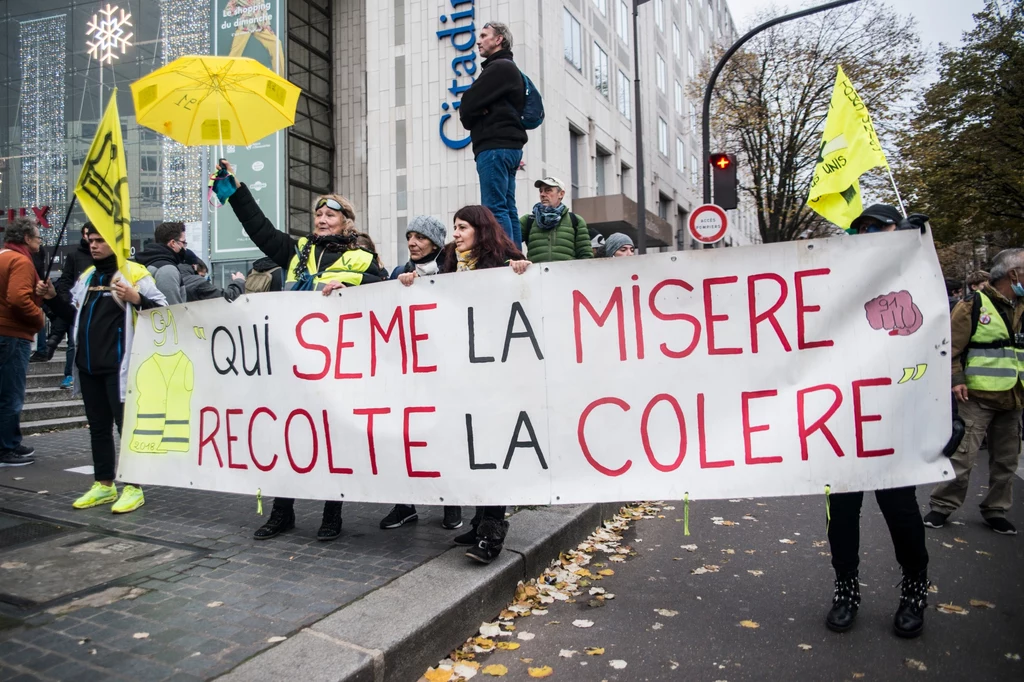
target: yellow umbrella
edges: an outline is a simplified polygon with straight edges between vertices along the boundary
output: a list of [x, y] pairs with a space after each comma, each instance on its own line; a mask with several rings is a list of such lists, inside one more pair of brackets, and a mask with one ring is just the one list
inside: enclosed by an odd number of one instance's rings
[[140, 124], [188, 146], [228, 144], [246, 146], [294, 123], [296, 108], [301, 89], [250, 58], [206, 56], [184, 56], [142, 78], [131, 85], [137, 120]]

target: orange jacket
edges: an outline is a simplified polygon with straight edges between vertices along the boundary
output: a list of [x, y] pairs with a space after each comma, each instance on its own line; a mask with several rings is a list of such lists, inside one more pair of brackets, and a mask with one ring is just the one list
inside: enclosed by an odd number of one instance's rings
[[18, 252], [0, 249], [0, 335], [30, 340], [34, 339], [38, 331], [43, 328], [45, 320], [39, 299], [34, 292], [36, 278], [35, 267], [31, 260]]

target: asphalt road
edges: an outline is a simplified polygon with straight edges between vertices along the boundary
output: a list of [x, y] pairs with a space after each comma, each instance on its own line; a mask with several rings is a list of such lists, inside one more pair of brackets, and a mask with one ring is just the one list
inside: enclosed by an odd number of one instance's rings
[[[962, 523], [927, 532], [931, 578], [938, 592], [931, 594], [924, 635], [915, 641], [900, 640], [891, 633], [891, 619], [898, 602], [900, 574], [885, 524], [872, 497], [866, 495], [862, 524], [862, 607], [853, 631], [833, 634], [823, 624], [831, 600], [833, 576], [826, 541], [823, 497], [697, 502], [690, 505], [690, 537], [684, 537], [682, 502], [665, 502], [661, 517], [634, 523], [623, 540], [637, 552], [623, 563], [605, 564], [616, 572], [599, 583], [616, 597], [597, 609], [583, 595], [574, 603], [554, 602], [543, 615], [515, 619], [517, 650], [477, 655], [482, 666], [498, 663], [509, 668], [505, 680], [529, 680], [528, 668], [551, 666], [550, 680], [709, 680], [965, 680], [1024, 680], [1024, 569], [1024, 537], [1000, 537], [983, 525], [976, 507], [987, 472], [983, 468], [974, 475], [967, 508], [950, 519]], [[965, 608], [964, 614], [938, 612], [940, 602]], [[1008, 518], [1024, 529], [1020, 502]], [[576, 618], [594, 621], [591, 628], [573, 627]], [[585, 655], [587, 647], [604, 647], [603, 655]], [[695, 568], [717, 565], [718, 569], [694, 575]], [[1024, 482], [1016, 478], [1016, 497], [1020, 501]], [[923, 510], [929, 487], [918, 489]], [[990, 603], [991, 607], [970, 605], [971, 599]], [[736, 524], [715, 525], [713, 516]], [[578, 652], [567, 658], [560, 655], [563, 649]], [[695, 552], [681, 547], [696, 544]]]

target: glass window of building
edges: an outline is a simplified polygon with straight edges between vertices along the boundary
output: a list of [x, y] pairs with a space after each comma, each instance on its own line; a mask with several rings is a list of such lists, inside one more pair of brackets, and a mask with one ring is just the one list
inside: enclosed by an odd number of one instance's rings
[[593, 0], [594, 4], [597, 6], [598, 10], [603, 16], [607, 16], [607, 0]]
[[662, 155], [667, 156], [669, 155], [668, 141], [668, 127], [667, 123], [664, 119], [659, 117], [658, 122], [658, 141], [659, 151]]
[[699, 171], [698, 160], [695, 155], [691, 155], [691, 184], [697, 185], [699, 180]]
[[709, 1], [708, 6], [708, 26], [713, 28], [714, 24], [714, 12], [713, 3]]
[[579, 22], [568, 9], [565, 9], [563, 17], [564, 51], [565, 59], [573, 65], [577, 70], [582, 71], [582, 49], [581, 26]]
[[595, 42], [593, 45], [593, 53], [594, 83], [595, 87], [604, 97], [608, 98], [610, 94], [609, 77], [609, 59], [607, 53]]
[[685, 149], [684, 144], [681, 138], [677, 137], [676, 140], [676, 167], [678, 172], [685, 173]]
[[686, 22], [688, 30], [692, 30], [692, 0], [687, 0], [686, 5]]
[[617, 20], [617, 31], [620, 39], [624, 41], [628, 45], [630, 41], [630, 10], [629, 6], [624, 0], [620, 0]]
[[656, 54], [656, 81], [658, 89], [664, 94], [666, 91], [666, 65], [664, 60], [660, 54]]
[[672, 31], [673, 52], [677, 59], [681, 59], [681, 33], [677, 24], [673, 22]]
[[580, 165], [579, 161], [580, 155], [580, 148], [583, 139], [583, 135], [575, 131], [570, 129], [570, 172], [571, 198], [574, 200], [579, 197], [580, 185]]
[[696, 133], [697, 125], [697, 113], [696, 106], [691, 102], [689, 105], [689, 109], [690, 129], [691, 133]]
[[664, 5], [663, 0], [654, 0], [654, 10], [655, 22], [660, 31], [664, 31]]
[[702, 26], [698, 28], [698, 41], [699, 51], [703, 59], [705, 52], [705, 33]]
[[695, 67], [695, 62], [694, 57], [692, 51], [688, 50], [688, 75], [691, 80], [695, 77], [696, 72]]
[[630, 84], [629, 79], [623, 71], [618, 70], [617, 95], [618, 110], [627, 120], [631, 120], [631, 111]]
[[612, 156], [610, 152], [598, 145], [596, 149], [595, 177], [596, 185], [596, 196], [602, 196], [608, 194], [608, 189], [606, 179], [606, 175], [608, 166], [612, 160]]
[[682, 85], [677, 80], [674, 83], [675, 107], [676, 113], [681, 116], [685, 116], [684, 107], [684, 98]]

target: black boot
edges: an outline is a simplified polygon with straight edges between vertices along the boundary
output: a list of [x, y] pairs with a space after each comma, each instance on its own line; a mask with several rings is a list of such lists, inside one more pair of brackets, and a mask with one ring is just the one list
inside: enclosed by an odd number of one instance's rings
[[463, 546], [470, 547], [475, 545], [477, 541], [477, 526], [472, 525], [468, 531], [453, 538], [453, 543], [458, 546]]
[[339, 502], [325, 502], [322, 523], [317, 533], [317, 539], [323, 541], [333, 540], [340, 536], [342, 524], [342, 504]]
[[903, 638], [916, 638], [922, 633], [924, 626], [924, 613], [927, 607], [927, 594], [930, 583], [927, 578], [926, 571], [922, 571], [912, 574], [904, 572], [901, 584], [901, 594], [899, 606], [894, 617], [893, 626], [896, 635]]
[[279, 505], [275, 501], [270, 517], [266, 523], [254, 532], [253, 537], [258, 540], [265, 540], [276, 536], [295, 527], [295, 518], [293, 508], [289, 506]]
[[843, 575], [837, 574], [835, 581], [835, 588], [832, 607], [826, 618], [826, 627], [835, 632], [845, 632], [853, 626], [860, 603], [859, 575], [857, 571]]
[[503, 542], [509, 526], [508, 520], [484, 519], [477, 530], [475, 545], [466, 551], [466, 556], [485, 564], [491, 563], [500, 553], [503, 547]]

